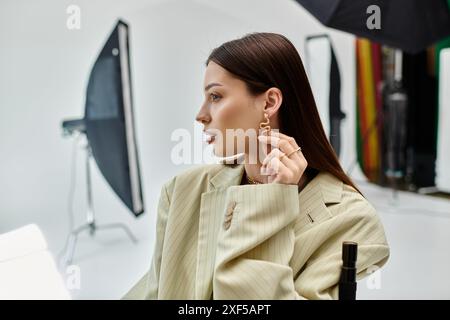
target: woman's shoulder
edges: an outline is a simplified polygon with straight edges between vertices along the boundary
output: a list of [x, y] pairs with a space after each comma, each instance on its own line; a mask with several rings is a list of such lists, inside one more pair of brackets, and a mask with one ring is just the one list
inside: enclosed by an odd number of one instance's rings
[[362, 194], [356, 190], [353, 186], [343, 183], [342, 195], [341, 202], [343, 206], [352, 206], [361, 207], [365, 209], [361, 212], [366, 216], [370, 216], [374, 218], [377, 218], [376, 210], [368, 199]]
[[318, 177], [321, 187], [321, 191], [325, 204], [325, 214], [316, 214], [318, 219], [314, 219], [315, 226], [322, 230], [326, 230], [333, 234], [348, 234], [348, 240], [354, 240], [363, 244], [368, 244], [373, 243], [386, 245], [387, 242], [382, 221], [378, 212], [368, 199], [360, 193], [352, 186], [343, 182], [339, 179], [328, 173], [321, 173]]
[[[327, 207], [335, 223], [341, 226], [342, 229], [357, 230], [363, 234], [371, 235], [371, 241], [378, 243], [387, 243], [384, 232], [383, 224], [380, 216], [376, 209], [368, 199], [360, 193], [353, 187], [343, 182], [342, 187], [342, 192], [340, 200], [338, 203], [328, 205]], [[370, 240], [364, 239], [365, 243]]]

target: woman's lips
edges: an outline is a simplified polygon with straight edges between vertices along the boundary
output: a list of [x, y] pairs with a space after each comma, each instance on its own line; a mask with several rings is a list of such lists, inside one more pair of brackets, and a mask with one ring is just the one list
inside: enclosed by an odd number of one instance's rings
[[215, 138], [215, 136], [209, 135], [207, 135], [206, 140], [207, 143], [210, 144], [214, 142]]
[[206, 137], [205, 138], [205, 142], [208, 144], [210, 144], [214, 142], [217, 132], [213, 132], [217, 130], [213, 129], [210, 129], [208, 130], [204, 130], [203, 132]]

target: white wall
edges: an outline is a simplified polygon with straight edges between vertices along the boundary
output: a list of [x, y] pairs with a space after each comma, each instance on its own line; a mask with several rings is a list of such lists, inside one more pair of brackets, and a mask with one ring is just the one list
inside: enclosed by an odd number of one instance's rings
[[[67, 207], [72, 139], [62, 139], [60, 125], [61, 119], [82, 116], [84, 107], [84, 93], [90, 68], [118, 16], [125, 18], [131, 25], [131, 45], [136, 121], [146, 207], [147, 213], [137, 221], [130, 215], [95, 169], [94, 176], [94, 201], [100, 222], [124, 221], [146, 242], [145, 251], [149, 257], [152, 251], [156, 203], [162, 183], [188, 166], [174, 166], [170, 160], [170, 150], [175, 144], [169, 137], [175, 128], [185, 128], [193, 132], [196, 113], [202, 100], [204, 62], [212, 48], [226, 41], [254, 31], [268, 31], [282, 33], [288, 37], [303, 55], [304, 40], [307, 35], [328, 32], [332, 38], [341, 70], [342, 82], [342, 107], [347, 116], [343, 127], [342, 161], [345, 169], [354, 158], [354, 55], [353, 36], [324, 28], [293, 0], [136, 0], [132, 1], [80, 0], [48, 0], [34, 1], [2, 0], [0, 6], [0, 233], [33, 222], [41, 227], [48, 239], [50, 249], [55, 252], [61, 249], [68, 229]], [[78, 224], [83, 222], [84, 198], [84, 165], [81, 151], [77, 159], [77, 187], [74, 207]], [[81, 8], [81, 30], [68, 30], [66, 26], [66, 8], [73, 3]], [[147, 268], [143, 263], [139, 270]]]

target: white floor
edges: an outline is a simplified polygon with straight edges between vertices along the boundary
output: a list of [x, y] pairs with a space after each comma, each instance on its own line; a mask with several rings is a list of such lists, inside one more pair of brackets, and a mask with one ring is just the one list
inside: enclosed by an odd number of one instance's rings
[[[383, 222], [391, 249], [391, 258], [378, 275], [360, 281], [358, 287], [358, 299], [450, 299], [450, 217], [450, 200], [442, 199], [405, 192], [399, 192], [397, 201], [393, 203], [391, 190], [361, 182], [360, 187], [368, 199], [377, 208]], [[150, 262], [153, 240], [146, 234], [137, 235], [141, 238], [137, 245], [133, 244], [119, 231], [104, 231], [91, 240], [87, 234], [81, 237], [77, 248], [75, 264], [80, 267], [81, 275], [80, 289], [71, 290], [71, 294], [74, 299], [116, 299], [121, 297], [127, 290], [147, 269]]]

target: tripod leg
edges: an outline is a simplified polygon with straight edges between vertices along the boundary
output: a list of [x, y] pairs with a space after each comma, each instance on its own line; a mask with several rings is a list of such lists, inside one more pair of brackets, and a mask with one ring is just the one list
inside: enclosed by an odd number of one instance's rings
[[71, 234], [70, 237], [71, 240], [68, 252], [68, 254], [66, 257], [66, 263], [67, 265], [71, 265], [73, 260], [73, 257], [75, 252], [76, 242], [77, 244], [78, 233], [74, 234]]
[[66, 266], [71, 264], [72, 263], [76, 245], [79, 233], [80, 233], [84, 230], [89, 228], [89, 225], [84, 225], [80, 227], [71, 232], [67, 239], [65, 248], [64, 253], [64, 259], [61, 263]]

